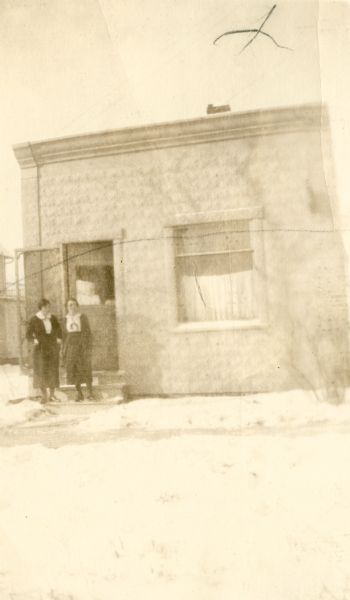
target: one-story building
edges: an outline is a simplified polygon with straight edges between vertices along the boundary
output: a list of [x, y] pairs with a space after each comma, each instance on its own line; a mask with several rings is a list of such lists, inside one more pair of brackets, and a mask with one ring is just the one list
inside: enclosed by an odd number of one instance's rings
[[24, 248], [27, 317], [34, 311], [39, 296], [49, 297], [58, 316], [64, 315], [64, 304], [68, 296], [75, 296], [90, 319], [94, 336], [93, 369], [124, 372], [131, 394], [228, 394], [278, 390], [299, 387], [326, 387], [334, 396], [344, 387], [348, 366], [347, 315], [344, 248], [335, 224], [337, 210], [329, 153], [327, 114], [321, 106], [309, 105], [236, 114], [228, 113], [190, 120], [137, 127], [16, 145], [14, 151], [21, 168]]

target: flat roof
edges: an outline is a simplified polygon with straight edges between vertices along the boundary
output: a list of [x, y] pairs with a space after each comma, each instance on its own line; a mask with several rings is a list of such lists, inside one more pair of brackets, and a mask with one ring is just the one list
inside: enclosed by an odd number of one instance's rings
[[232, 112], [220, 113], [192, 119], [151, 124], [62, 137], [13, 145], [13, 150], [21, 169], [36, 167], [46, 164], [103, 156], [159, 149], [163, 148], [256, 136], [270, 135], [280, 133], [316, 129], [328, 122], [327, 114], [322, 104], [308, 104], [304, 105], [281, 107], [236, 113]]

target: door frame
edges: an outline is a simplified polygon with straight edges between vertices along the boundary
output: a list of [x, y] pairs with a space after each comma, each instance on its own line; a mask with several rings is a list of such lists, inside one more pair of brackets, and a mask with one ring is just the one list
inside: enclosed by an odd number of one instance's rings
[[[124, 274], [124, 259], [123, 244], [125, 239], [124, 230], [118, 229], [113, 239], [107, 240], [71, 240], [60, 244], [36, 246], [31, 246], [15, 249], [15, 256], [16, 294], [17, 320], [17, 332], [19, 347], [19, 358], [20, 368], [24, 371], [25, 364], [23, 346], [21, 342], [22, 324], [19, 262], [22, 256], [30, 252], [42, 252], [48, 250], [59, 250], [59, 264], [61, 267], [61, 298], [62, 308], [64, 307], [68, 298], [68, 266], [67, 247], [71, 244], [86, 243], [92, 243], [96, 241], [108, 241], [112, 243], [115, 305], [115, 338], [117, 362], [117, 370], [119, 371], [121, 367], [121, 360], [119, 340], [123, 337], [124, 329], [124, 324], [125, 306], [124, 301], [125, 297]], [[40, 272], [41, 296], [43, 291], [43, 280], [42, 271]], [[25, 272], [22, 277], [25, 285], [26, 275]], [[26, 298], [24, 294], [24, 304], [26, 309]]]
[[[19, 351], [19, 362], [22, 372], [25, 368], [24, 355], [22, 341], [22, 325], [21, 302], [19, 266], [20, 257], [25, 256], [26, 253], [35, 252], [41, 252], [53, 250], [58, 250], [59, 254], [59, 261], [58, 266], [61, 266], [61, 272], [62, 290], [61, 299], [62, 307], [64, 307], [67, 290], [67, 281], [65, 265], [67, 261], [65, 255], [64, 248], [64, 244], [54, 244], [56, 245], [34, 246], [15, 249], [15, 268], [16, 290], [17, 323], [17, 332]], [[24, 289], [24, 304], [26, 310], [26, 292], [25, 288], [26, 274], [24, 271], [23, 275]], [[43, 283], [42, 268], [40, 271], [40, 277], [41, 295], [43, 295]], [[42, 267], [42, 262], [40, 259], [40, 263]], [[23, 265], [23, 272], [24, 270], [24, 263]]]
[[107, 238], [100, 236], [96, 239], [79, 239], [81, 240], [71, 239], [61, 244], [62, 263], [67, 266], [63, 270], [63, 284], [62, 288], [64, 297], [64, 304], [71, 293], [69, 286], [69, 258], [67, 255], [67, 247], [72, 244], [77, 244], [109, 243], [112, 247], [112, 261], [113, 271], [114, 293], [114, 313], [115, 329], [114, 340], [116, 352], [116, 362], [115, 371], [120, 373], [120, 361], [121, 361], [119, 340], [121, 339], [121, 329], [122, 317], [124, 313], [124, 272], [123, 265], [124, 261], [123, 250], [123, 243], [125, 238], [124, 230], [120, 228], [116, 230], [114, 237]]

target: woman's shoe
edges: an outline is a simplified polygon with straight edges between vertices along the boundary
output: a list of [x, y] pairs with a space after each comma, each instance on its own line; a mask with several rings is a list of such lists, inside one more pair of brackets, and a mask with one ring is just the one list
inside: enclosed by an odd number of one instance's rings
[[56, 396], [55, 395], [55, 390], [53, 387], [51, 390], [50, 388], [49, 401], [50, 402], [57, 402], [58, 400]]
[[45, 404], [49, 402], [48, 401], [47, 391], [43, 389], [41, 392], [40, 402], [41, 404]]

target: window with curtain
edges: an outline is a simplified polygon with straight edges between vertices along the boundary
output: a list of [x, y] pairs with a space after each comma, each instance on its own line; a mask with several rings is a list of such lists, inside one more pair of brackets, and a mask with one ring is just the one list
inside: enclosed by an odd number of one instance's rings
[[190, 225], [174, 228], [175, 246], [175, 260], [177, 284], [178, 310], [178, 321], [183, 322], [198, 322], [248, 320], [256, 318], [254, 302], [253, 277], [253, 250], [250, 239], [249, 220], [235, 220], [222, 222]]

